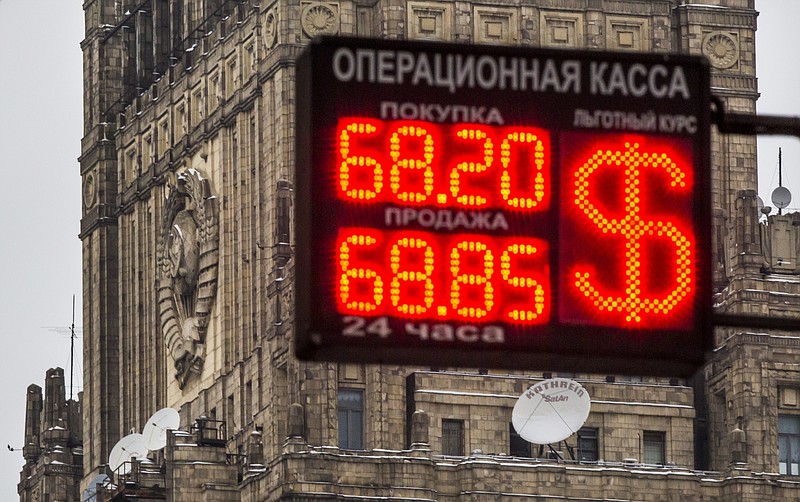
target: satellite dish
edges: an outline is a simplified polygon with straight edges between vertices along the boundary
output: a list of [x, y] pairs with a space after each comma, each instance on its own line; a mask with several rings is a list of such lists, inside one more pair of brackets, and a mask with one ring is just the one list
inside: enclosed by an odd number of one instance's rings
[[101, 485], [105, 483], [109, 480], [108, 476], [104, 474], [101, 474], [94, 477], [84, 491], [81, 498], [81, 502], [96, 502], [97, 498], [97, 485], [100, 484]]
[[148, 449], [144, 440], [144, 436], [138, 433], [134, 433], [126, 436], [119, 440], [113, 448], [109, 456], [109, 466], [111, 470], [115, 472], [122, 467], [121, 473], [126, 475], [129, 471], [131, 466], [127, 463], [134, 458], [145, 460], [147, 455]]
[[772, 194], [771, 199], [774, 205], [780, 209], [784, 209], [788, 206], [792, 199], [790, 191], [786, 187], [780, 186], [774, 190]]
[[148, 420], [143, 429], [142, 434], [146, 446], [149, 450], [154, 451], [159, 450], [165, 447], [167, 442], [167, 430], [174, 430], [178, 429], [180, 422], [179, 413], [172, 408], [164, 408], [155, 412]]
[[578, 431], [588, 418], [590, 407], [590, 398], [587, 391], [578, 383], [570, 379], [558, 378], [544, 380], [531, 387], [521, 395], [513, 409], [512, 416], [512, 424], [519, 435], [524, 439], [535, 444], [548, 444], [562, 441]]

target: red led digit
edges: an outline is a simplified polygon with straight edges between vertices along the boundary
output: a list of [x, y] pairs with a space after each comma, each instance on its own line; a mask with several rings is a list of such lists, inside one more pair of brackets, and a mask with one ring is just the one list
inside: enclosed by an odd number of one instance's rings
[[[340, 189], [348, 198], [359, 200], [368, 200], [376, 198], [381, 192], [383, 188], [383, 170], [381, 165], [373, 156], [363, 155], [365, 149], [352, 144], [357, 136], [366, 136], [375, 135], [378, 131], [376, 121], [353, 119], [340, 124], [338, 131], [339, 153], [342, 160], [339, 166], [338, 178]], [[351, 156], [351, 150], [356, 150], [356, 154]]]
[[[547, 281], [547, 269], [533, 269], [525, 262], [525, 258], [533, 257], [539, 252], [534, 241], [523, 243], [515, 243], [508, 246], [501, 256], [501, 275], [504, 281], [516, 288], [529, 290], [528, 295], [524, 301], [512, 302], [506, 301], [506, 317], [518, 322], [533, 321], [547, 315], [548, 306], [546, 301], [549, 296], [545, 288]], [[540, 242], [540, 247], [546, 244]]]
[[[423, 238], [403, 237], [393, 244], [390, 251], [390, 267], [393, 275], [390, 285], [390, 297], [392, 305], [402, 314], [414, 316], [424, 314], [432, 305], [434, 301], [434, 284], [431, 278], [434, 268], [435, 253], [433, 249]], [[408, 297], [416, 297], [417, 303], [403, 302]]]
[[548, 136], [546, 132], [528, 128], [513, 128], [507, 134], [500, 145], [500, 160], [502, 167], [500, 182], [500, 194], [510, 208], [529, 210], [546, 206], [549, 193], [547, 186], [549, 175], [549, 167]]
[[377, 247], [379, 231], [362, 230], [358, 232], [347, 235], [340, 239], [337, 245], [340, 275], [338, 285], [338, 295], [340, 303], [343, 307], [345, 312], [363, 314], [375, 311], [381, 304], [383, 300], [383, 279], [376, 270], [362, 266], [351, 266], [351, 262], [355, 261], [353, 254], [358, 249]]
[[338, 312], [366, 316], [392, 315], [407, 318], [442, 320], [454, 319], [471, 322], [506, 322], [516, 324], [546, 324], [550, 319], [550, 296], [548, 242], [541, 239], [465, 234], [438, 234], [420, 231], [342, 228], [336, 241], [338, 268], [335, 290]]
[[[573, 183], [574, 197], [573, 203], [601, 234], [623, 244], [624, 259], [618, 269], [622, 276], [618, 283], [623, 284], [624, 291], [599, 279], [589, 266], [579, 264], [572, 272], [573, 286], [594, 311], [617, 313], [625, 323], [641, 323], [647, 317], [667, 316], [691, 293], [694, 270], [692, 230], [683, 224], [680, 215], [652, 214], [646, 207], [648, 202], [654, 202], [663, 188], [678, 192], [686, 191], [689, 181], [685, 170], [664, 151], [642, 152], [638, 142], [628, 140], [621, 149], [599, 148], [575, 170]], [[617, 170], [623, 170], [620, 188], [624, 188], [624, 202], [621, 206], [620, 217], [608, 217], [610, 210], [597, 200], [602, 191], [595, 186], [595, 178], [601, 175], [603, 170]], [[653, 170], [665, 172], [668, 186], [662, 187], [647, 186], [646, 197], [642, 180], [646, 173]], [[651, 255], [658, 252], [667, 258], [665, 267], [655, 267]], [[658, 281], [662, 282], [660, 288], [652, 285]]]
[[478, 155], [478, 161], [472, 160], [459, 162], [450, 172], [450, 192], [457, 202], [463, 206], [480, 207], [486, 205], [488, 199], [480, 194], [468, 193], [464, 193], [461, 181], [461, 173], [480, 173], [484, 172], [492, 166], [494, 158], [494, 148], [492, 140], [485, 130], [471, 127], [464, 127], [456, 130], [455, 137], [464, 142], [479, 142], [482, 149], [482, 158]]
[[[390, 188], [399, 200], [403, 202], [421, 203], [426, 201], [433, 191], [434, 181], [434, 173], [431, 165], [434, 159], [435, 142], [433, 136], [427, 129], [435, 124], [425, 124], [425, 128], [420, 124], [398, 126], [390, 138], [390, 156], [393, 162], [390, 172]], [[412, 187], [420, 185], [421, 190], [414, 191]]]
[[456, 125], [431, 123], [422, 121], [384, 120], [349, 117], [340, 120], [336, 132], [338, 153], [337, 166], [337, 197], [362, 202], [425, 205], [474, 209], [499, 208], [517, 211], [542, 211], [548, 208], [550, 196], [550, 139], [547, 131], [528, 127], [492, 127], [485, 125], [462, 124]]
[[471, 240], [463, 240], [450, 249], [450, 270], [453, 277], [450, 290], [450, 304], [462, 318], [483, 318], [494, 308], [494, 290], [491, 280], [494, 270], [494, 260], [492, 251], [484, 242]]

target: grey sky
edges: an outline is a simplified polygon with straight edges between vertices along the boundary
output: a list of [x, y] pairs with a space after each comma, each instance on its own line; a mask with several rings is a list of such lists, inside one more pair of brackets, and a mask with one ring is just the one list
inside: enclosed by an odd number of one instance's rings
[[[79, 44], [83, 34], [83, 16], [81, 0], [0, 0], [0, 133], [0, 258], [0, 332], [6, 341], [0, 356], [3, 380], [0, 390], [3, 412], [0, 418], [0, 500], [17, 500], [16, 487], [23, 460], [20, 452], [7, 452], [5, 444], [21, 448], [23, 440], [26, 387], [33, 382], [43, 387], [46, 369], [58, 366], [69, 369], [69, 338], [65, 329], [71, 323], [72, 295], [77, 295], [77, 325], [81, 325], [81, 247], [78, 239], [81, 197], [78, 158], [82, 133], [82, 62]], [[800, 115], [800, 59], [791, 37], [800, 18], [800, 2], [784, 0], [762, 0], [756, 5], [761, 12], [757, 36], [759, 88], [762, 94], [758, 113]], [[783, 146], [784, 184], [797, 193], [790, 207], [800, 207], [800, 140], [788, 137], [759, 140], [760, 194], [768, 205], [770, 192], [777, 186], [777, 147]]]
[[[800, 116], [800, 56], [792, 40], [800, 14], [800, 2], [785, 0], [758, 0], [756, 6], [760, 12], [756, 37], [756, 47], [757, 53], [756, 64], [760, 97], [757, 104], [758, 114]], [[770, 200], [772, 191], [778, 186], [778, 175], [777, 168], [778, 148], [782, 148], [783, 184], [792, 191], [793, 199], [788, 209], [800, 208], [800, 139], [792, 137], [759, 137], [758, 144], [759, 168], [759, 193], [765, 204], [773, 206]]]
[[77, 294], [77, 324], [80, 324], [81, 276], [81, 247], [78, 239], [80, 211], [80, 183], [78, 161], [82, 131], [82, 62], [79, 44], [83, 34], [83, 14], [80, 0], [1, 0], [0, 5], [0, 117], [0, 305], [0, 335], [5, 341], [0, 357], [3, 379], [0, 389], [0, 501], [18, 500], [16, 488], [23, 460], [20, 452], [9, 452], [5, 446], [21, 447], [23, 442], [26, 388], [31, 382], [43, 386], [46, 369], [52, 367], [69, 367], [69, 337], [46, 327], [66, 327], [71, 323], [72, 295]]

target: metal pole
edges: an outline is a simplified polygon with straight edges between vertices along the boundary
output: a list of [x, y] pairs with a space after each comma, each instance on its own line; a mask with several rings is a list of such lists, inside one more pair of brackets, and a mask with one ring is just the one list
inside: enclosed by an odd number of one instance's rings
[[71, 339], [70, 366], [70, 400], [74, 399], [73, 398], [73, 388], [74, 366], [74, 353], [75, 331], [75, 296], [73, 293], [72, 306], [72, 310]]

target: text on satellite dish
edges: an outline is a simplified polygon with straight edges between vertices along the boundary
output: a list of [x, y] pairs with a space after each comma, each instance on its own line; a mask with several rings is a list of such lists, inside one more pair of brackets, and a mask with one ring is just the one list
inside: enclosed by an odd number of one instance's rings
[[[561, 379], [559, 380], [547, 380], [531, 387], [525, 392], [525, 396], [529, 399], [533, 398], [535, 395], [540, 394], [544, 391], [559, 388], [565, 388], [575, 393], [578, 397], [582, 397], [585, 391], [581, 386], [571, 381]], [[568, 396], [560, 395], [557, 400], [555, 396], [543, 396], [546, 402], [564, 401], [568, 400]]]

